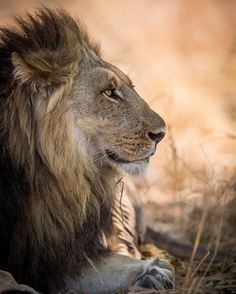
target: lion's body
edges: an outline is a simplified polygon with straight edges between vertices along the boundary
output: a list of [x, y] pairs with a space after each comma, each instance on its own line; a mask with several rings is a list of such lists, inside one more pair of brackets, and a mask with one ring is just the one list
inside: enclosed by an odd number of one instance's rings
[[[19, 30], [13, 29], [3, 29], [1, 34], [0, 55], [0, 166], [0, 269], [11, 272], [18, 282], [24, 283], [46, 293], [64, 287], [65, 277], [76, 279], [91, 262], [96, 263], [109, 253], [102, 239], [111, 233], [112, 225], [112, 210], [119, 167], [135, 174], [146, 168], [149, 156], [155, 152], [156, 134], [151, 133], [153, 128], [164, 128], [164, 123], [133, 91], [130, 80], [115, 67], [100, 59], [98, 46], [91, 41], [84, 30], [66, 14], [44, 10], [39, 12], [35, 17], [29, 16], [27, 20], [18, 19]], [[111, 93], [104, 91], [112, 85], [118, 89], [122, 99], [117, 95], [111, 98], [107, 96]], [[81, 284], [86, 288], [87, 283], [81, 280]], [[127, 96], [130, 101], [123, 99]]]

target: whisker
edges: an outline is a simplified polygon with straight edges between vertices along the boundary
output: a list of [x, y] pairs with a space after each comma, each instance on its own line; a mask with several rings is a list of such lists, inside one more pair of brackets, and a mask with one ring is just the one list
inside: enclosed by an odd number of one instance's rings
[[119, 159], [117, 156], [117, 155], [114, 151], [110, 151], [110, 149], [108, 153], [110, 155], [116, 155], [114, 156], [118, 158], [115, 158], [114, 161], [118, 161]]
[[91, 161], [90, 163], [95, 163], [97, 161], [106, 157], [106, 154], [103, 155], [97, 158], [96, 159]]

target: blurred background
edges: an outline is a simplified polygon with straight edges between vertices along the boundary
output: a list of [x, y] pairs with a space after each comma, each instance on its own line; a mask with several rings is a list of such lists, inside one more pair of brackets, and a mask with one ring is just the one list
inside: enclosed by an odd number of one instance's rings
[[[168, 126], [168, 135], [158, 147], [156, 154], [152, 159], [149, 171], [144, 179], [127, 179], [128, 192], [135, 201], [144, 208], [144, 218], [149, 227], [196, 246], [202, 245], [224, 250], [231, 254], [226, 260], [214, 263], [193, 262], [193, 256], [185, 260], [171, 257], [177, 268], [177, 285], [188, 285], [189, 293], [200, 291], [226, 293], [236, 290], [235, 271], [236, 203], [235, 199], [236, 185], [236, 0], [145, 0], [141, 1], [135, 0], [70, 0], [64, 1], [0, 0], [0, 25], [13, 24], [13, 15], [31, 11], [42, 4], [47, 6], [64, 8], [74, 17], [80, 18], [86, 25], [92, 36], [101, 43], [103, 58], [121, 68], [133, 81], [138, 92], [165, 120]], [[151, 254], [156, 248], [149, 247], [143, 250]], [[141, 202], [136, 198], [139, 194]]]

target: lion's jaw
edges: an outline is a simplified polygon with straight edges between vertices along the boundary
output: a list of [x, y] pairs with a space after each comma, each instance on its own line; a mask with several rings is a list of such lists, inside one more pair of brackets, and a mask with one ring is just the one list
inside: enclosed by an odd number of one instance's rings
[[[130, 160], [123, 158], [119, 157], [115, 152], [112, 152], [109, 146], [112, 145], [107, 142], [102, 137], [100, 133], [99, 135], [92, 140], [93, 141], [86, 145], [88, 146], [87, 151], [89, 155], [90, 160], [90, 164], [94, 164], [97, 168], [102, 169], [107, 168], [111, 168], [115, 169], [119, 173], [123, 173], [125, 172], [129, 174], [137, 176], [141, 176], [145, 174], [149, 165], [150, 156], [152, 156], [155, 152], [156, 148], [155, 144], [151, 149], [147, 151], [138, 159], [134, 160]], [[123, 152], [121, 148], [120, 153]], [[115, 142], [115, 137], [113, 141]], [[78, 132], [81, 133], [81, 131]]]
[[88, 149], [89, 158], [91, 159], [89, 163], [94, 164], [96, 168], [100, 169], [100, 170], [113, 168], [114, 169], [119, 173], [123, 173], [125, 172], [131, 175], [140, 176], [145, 175], [146, 172], [149, 164], [149, 156], [146, 157], [142, 159], [133, 161], [128, 161], [120, 158], [114, 157], [115, 156], [111, 157], [110, 158], [109, 151], [103, 147], [103, 153], [101, 150], [99, 153], [99, 148], [95, 150], [94, 146], [90, 146]]

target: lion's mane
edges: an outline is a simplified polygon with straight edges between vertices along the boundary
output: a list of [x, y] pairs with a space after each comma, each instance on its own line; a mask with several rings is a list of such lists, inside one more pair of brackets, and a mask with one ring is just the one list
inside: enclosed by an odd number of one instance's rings
[[51, 279], [61, 281], [64, 273], [79, 273], [78, 264], [83, 265], [90, 258], [94, 260], [107, 251], [102, 242], [103, 236], [110, 233], [112, 219], [111, 215], [115, 182], [112, 171], [97, 172], [84, 148], [75, 145], [73, 138], [73, 106], [68, 104], [67, 94], [70, 90], [84, 54], [93, 58], [99, 58], [99, 50], [97, 45], [91, 41], [83, 28], [65, 13], [42, 9], [33, 17], [28, 15], [26, 19], [17, 18], [18, 28], [1, 30], [0, 56], [0, 237], [0, 268], [12, 273], [18, 282], [28, 284], [46, 293]]

